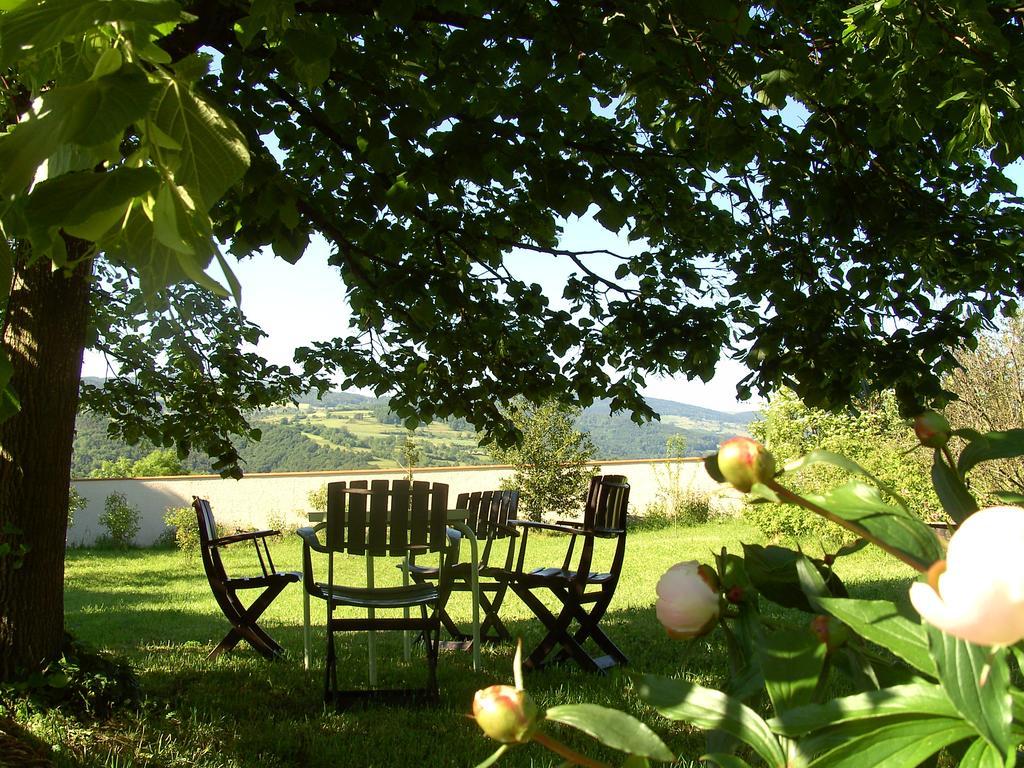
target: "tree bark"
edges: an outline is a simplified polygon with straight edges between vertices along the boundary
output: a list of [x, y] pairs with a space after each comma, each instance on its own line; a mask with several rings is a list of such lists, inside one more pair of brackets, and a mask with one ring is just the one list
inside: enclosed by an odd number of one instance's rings
[[[16, 267], [14, 282], [4, 321], [2, 344], [13, 365], [12, 385], [21, 401], [21, 411], [0, 424], [0, 543], [9, 543], [12, 552], [0, 557], [0, 681], [9, 681], [40, 668], [59, 654], [63, 638], [63, 584], [71, 458], [85, 337], [89, 313], [89, 280], [91, 259], [84, 259], [70, 274], [54, 270], [48, 257], [28, 266], [22, 257]], [[85, 256], [88, 243], [68, 239], [68, 256], [73, 259]]]

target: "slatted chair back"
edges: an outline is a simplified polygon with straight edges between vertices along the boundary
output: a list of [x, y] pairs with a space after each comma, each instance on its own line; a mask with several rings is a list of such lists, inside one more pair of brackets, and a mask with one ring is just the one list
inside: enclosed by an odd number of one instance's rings
[[[598, 538], [616, 538], [617, 542], [609, 571], [617, 577], [624, 557], [627, 511], [630, 487], [623, 475], [605, 475], [591, 477], [584, 512], [582, 530], [595, 533]], [[573, 562], [574, 539], [570, 544], [563, 566], [564, 570], [573, 570], [586, 579], [592, 566], [595, 536], [586, 536], [583, 541], [578, 561]]]
[[418, 553], [443, 551], [447, 545], [446, 525], [448, 486], [444, 484], [402, 480], [372, 480], [328, 483], [326, 532], [325, 545], [329, 551], [360, 555], [405, 557], [414, 546]]
[[[518, 508], [519, 490], [489, 490], [460, 494], [457, 498], [456, 508], [470, 511], [466, 522], [473, 530], [478, 540], [484, 543], [479, 560], [480, 568], [488, 567], [491, 549], [493, 544], [514, 535], [514, 530], [509, 525], [509, 520], [515, 518]], [[508, 549], [508, 557], [512, 556], [512, 548]], [[505, 567], [511, 567], [510, 560]]]

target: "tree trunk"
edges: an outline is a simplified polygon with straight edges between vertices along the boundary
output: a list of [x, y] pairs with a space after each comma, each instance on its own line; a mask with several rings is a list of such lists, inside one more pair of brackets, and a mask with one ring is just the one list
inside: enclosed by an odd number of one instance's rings
[[[43, 258], [29, 267], [19, 258], [4, 324], [2, 342], [13, 366], [12, 384], [21, 402], [21, 412], [0, 424], [0, 542], [12, 546], [8, 555], [0, 555], [0, 681], [9, 681], [38, 668], [58, 656], [63, 638], [63, 585], [71, 456], [88, 311], [90, 259], [83, 260], [71, 275], [52, 270], [50, 259]], [[86, 243], [68, 239], [68, 256], [73, 259], [85, 255]]]

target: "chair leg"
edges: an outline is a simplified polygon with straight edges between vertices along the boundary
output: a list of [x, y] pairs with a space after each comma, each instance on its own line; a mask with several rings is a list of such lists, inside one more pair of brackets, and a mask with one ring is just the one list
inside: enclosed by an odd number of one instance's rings
[[214, 659], [222, 653], [233, 649], [243, 638], [258, 652], [268, 659], [273, 659], [283, 653], [283, 648], [258, 626], [257, 621], [288, 583], [281, 583], [266, 588], [261, 594], [248, 608], [244, 608], [235, 594], [229, 595], [229, 603], [233, 610], [230, 616], [225, 610], [225, 615], [233, 626], [213, 651], [208, 655], [207, 659]]
[[327, 638], [327, 643], [325, 659], [324, 698], [325, 703], [330, 703], [335, 701], [337, 692], [337, 681], [336, 656], [333, 633], [328, 625]]
[[[482, 641], [497, 643], [511, 640], [511, 634], [500, 618], [499, 612], [507, 591], [507, 584], [499, 583], [493, 591], [495, 595], [489, 600], [481, 589], [480, 600], [481, 606], [484, 610], [484, 618], [481, 624], [480, 632]], [[490, 633], [493, 628], [493, 637]]]
[[513, 589], [547, 629], [547, 634], [524, 662], [524, 667], [531, 669], [541, 669], [547, 662], [548, 657], [559, 647], [583, 668], [589, 671], [596, 671], [601, 669], [567, 631], [574, 617], [574, 613], [568, 605], [568, 590], [547, 587], [564, 605], [557, 618], [527, 586], [513, 583]]

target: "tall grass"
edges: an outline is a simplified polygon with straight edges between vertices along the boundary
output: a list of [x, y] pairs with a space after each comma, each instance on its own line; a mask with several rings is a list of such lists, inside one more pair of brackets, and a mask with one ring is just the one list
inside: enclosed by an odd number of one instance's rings
[[[239, 768], [438, 765], [472, 767], [495, 749], [467, 716], [475, 689], [499, 682], [511, 682], [512, 646], [485, 646], [480, 671], [472, 670], [470, 653], [444, 652], [438, 667], [442, 701], [438, 708], [408, 708], [373, 705], [336, 712], [321, 705], [324, 606], [315, 603], [314, 668], [305, 672], [302, 663], [302, 586], [290, 586], [269, 609], [261, 623], [287, 650], [286, 659], [268, 663], [245, 646], [210, 663], [204, 657], [227, 629], [206, 582], [199, 559], [176, 551], [119, 551], [72, 550], [66, 566], [66, 626], [83, 641], [127, 656], [137, 671], [146, 699], [139, 711], [119, 713], [109, 722], [81, 724], [56, 714], [15, 714], [55, 748], [56, 761], [63, 766], [185, 766]], [[697, 527], [635, 532], [629, 539], [625, 572], [604, 627], [630, 658], [632, 670], [687, 677], [706, 685], [721, 685], [726, 673], [725, 650], [718, 632], [697, 642], [682, 665], [684, 646], [667, 638], [653, 615], [654, 587], [659, 576], [673, 563], [691, 558], [709, 562], [723, 546], [739, 552], [739, 541], [760, 542], [757, 530], [741, 522], [719, 522]], [[560, 703], [592, 702], [629, 711], [653, 727], [687, 765], [704, 751], [703, 735], [659, 717], [636, 697], [624, 672], [595, 677], [565, 665], [527, 674], [526, 685], [542, 708]], [[866, 551], [840, 562], [838, 569], [854, 594], [869, 596], [901, 594], [911, 574]], [[399, 637], [383, 636], [378, 663], [384, 685], [418, 684], [423, 678], [422, 650], [414, 646], [412, 663], [403, 663]], [[339, 639], [341, 687], [366, 684], [365, 636], [351, 633]], [[508, 626], [530, 648], [543, 635], [540, 627], [517, 598], [510, 596], [502, 613]], [[561, 762], [537, 745], [514, 748], [500, 763], [506, 766], [555, 766]], [[300, 570], [301, 550], [296, 536], [277, 541], [273, 555], [281, 570]], [[561, 556], [560, 541], [531, 536], [531, 555], [549, 565]], [[253, 569], [252, 550], [231, 546], [225, 553], [227, 568], [241, 575]], [[563, 739], [597, 758], [620, 764], [622, 756], [600, 750], [590, 740], [566, 731]], [[451, 615], [466, 622], [471, 612], [467, 595], [454, 596]]]

